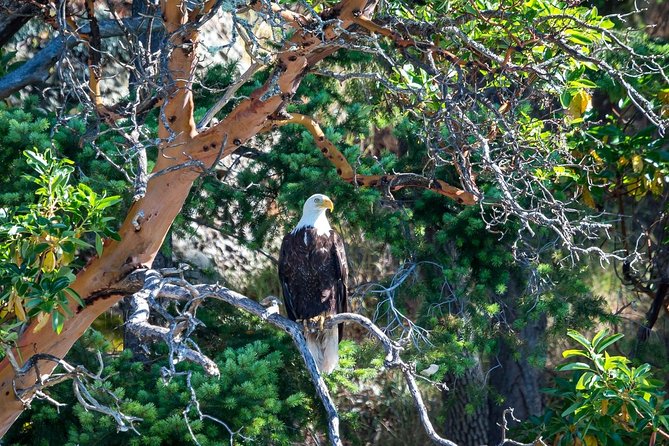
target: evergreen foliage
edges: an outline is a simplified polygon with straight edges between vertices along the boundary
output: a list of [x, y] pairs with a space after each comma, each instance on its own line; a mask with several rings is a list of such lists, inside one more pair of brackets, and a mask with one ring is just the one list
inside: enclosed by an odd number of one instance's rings
[[[293, 346], [288, 336], [262, 326], [261, 321], [232, 312], [221, 304], [212, 303], [201, 315], [211, 326], [201, 334], [200, 343], [212, 356], [222, 372], [220, 379], [208, 377], [197, 366], [187, 365], [180, 366], [180, 371], [192, 371], [191, 379], [203, 413], [225, 422], [233, 432], [235, 444], [246, 445], [268, 444], [287, 445], [300, 440], [305, 424], [321, 422], [310, 383], [300, 364], [289, 360]], [[140, 436], [131, 431], [118, 433], [113, 419], [84, 409], [76, 403], [71, 387], [65, 383], [55, 388], [52, 394], [57, 400], [69, 404], [59, 412], [50, 404], [36, 403], [31, 411], [26, 411], [11, 432], [3, 439], [7, 445], [143, 445], [193, 444], [184, 416], [188, 417], [197, 440], [203, 445], [228, 444], [231, 434], [225, 427], [211, 420], [199, 420], [194, 408], [183, 415], [192, 397], [185, 384], [186, 376], [180, 375], [166, 382], [159, 369], [165, 365], [160, 355], [161, 347], [156, 345], [159, 354], [155, 361], [146, 365], [133, 361], [131, 351], [108, 356], [103, 374], [107, 379], [99, 385], [111, 390], [121, 399], [119, 408], [123, 413], [143, 418], [135, 424]], [[92, 369], [97, 367], [90, 354], [91, 349], [109, 349], [109, 343], [101, 333], [90, 330], [68, 357], [72, 362], [85, 364]], [[103, 402], [112, 403], [99, 394], [93, 394]]]

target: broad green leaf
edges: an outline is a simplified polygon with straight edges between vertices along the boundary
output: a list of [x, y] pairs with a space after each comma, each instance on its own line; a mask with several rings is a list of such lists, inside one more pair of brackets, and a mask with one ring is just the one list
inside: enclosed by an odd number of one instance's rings
[[60, 334], [62, 330], [64, 323], [65, 318], [64, 317], [60, 312], [56, 311], [52, 311], [51, 313], [52, 323], [52, 327], [54, 331], [58, 334]]
[[85, 303], [81, 297], [74, 289], [70, 288], [67, 288], [63, 291], [66, 293], [82, 307], [84, 307]]
[[573, 339], [584, 347], [588, 350], [590, 350], [592, 346], [591, 345], [589, 341], [582, 335], [578, 332], [574, 330], [568, 330], [567, 335], [571, 338]]
[[647, 363], [645, 363], [633, 370], [633, 377], [635, 380], [640, 378], [648, 374], [650, 371], [651, 366]]
[[583, 390], [590, 387], [591, 381], [594, 376], [597, 376], [593, 373], [588, 371], [588, 372], [583, 373], [577, 382], [577, 383], [575, 387], [577, 390]]
[[604, 330], [601, 330], [597, 333], [595, 335], [592, 339], [591, 344], [594, 350], [597, 350], [598, 343], [608, 334], [608, 330], [606, 329], [602, 329]]
[[597, 353], [601, 353], [603, 351], [608, 347], [619, 340], [623, 337], [624, 337], [624, 334], [620, 333], [618, 333], [605, 338], [598, 343], [598, 345], [596, 349]]
[[558, 367], [558, 371], [566, 371], [581, 370], [592, 371], [592, 370], [588, 364], [580, 362], [575, 362], [573, 363], [565, 364], [565, 365]]
[[588, 355], [585, 351], [576, 349], [570, 349], [569, 350], [565, 350], [562, 354], [563, 358], [567, 358], [575, 356], [580, 356], [589, 357]]
[[566, 417], [573, 413], [580, 407], [581, 407], [582, 403], [581, 401], [577, 401], [571, 405], [561, 413], [561, 417]]

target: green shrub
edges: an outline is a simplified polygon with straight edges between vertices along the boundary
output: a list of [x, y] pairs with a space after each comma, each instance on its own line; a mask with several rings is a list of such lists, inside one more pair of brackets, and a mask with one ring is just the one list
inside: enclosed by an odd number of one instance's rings
[[559, 371], [567, 373], [567, 378], [558, 378], [554, 389], [546, 391], [555, 398], [555, 405], [542, 416], [532, 420], [544, 437], [550, 438], [549, 445], [608, 445], [621, 446], [667, 444], [667, 440], [659, 435], [660, 430], [669, 432], [669, 403], [663, 399], [663, 382], [653, 379], [649, 363], [634, 367], [626, 356], [610, 356], [606, 349], [622, 338], [622, 334], [609, 335], [606, 330], [598, 332], [590, 341], [576, 331], [570, 330], [567, 335], [581, 346], [577, 348], [563, 351], [563, 358], [577, 358], [581, 361], [567, 363], [559, 367]]

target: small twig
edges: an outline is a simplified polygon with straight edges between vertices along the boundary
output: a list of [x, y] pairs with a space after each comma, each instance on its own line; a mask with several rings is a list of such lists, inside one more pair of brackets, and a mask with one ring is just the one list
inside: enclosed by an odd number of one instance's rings
[[197, 125], [198, 132], [202, 130], [207, 126], [220, 110], [224, 108], [227, 103], [232, 99], [235, 94], [258, 70], [264, 66], [264, 64], [256, 61], [254, 61], [244, 73], [239, 78], [239, 79], [229, 86], [222, 97], [209, 109]]
[[514, 414], [514, 408], [509, 407], [503, 411], [502, 415], [501, 434], [501, 440], [498, 444], [498, 446], [512, 445], [513, 446], [533, 446], [540, 445], [547, 446], [541, 437], [537, 438], [534, 442], [530, 443], [523, 443], [513, 440], [505, 438], [508, 431], [508, 421], [507, 416], [510, 416], [512, 420], [516, 422], [520, 422], [522, 420], [517, 419]]
[[[103, 379], [101, 375], [103, 366], [100, 353], [96, 352], [102, 368], [97, 374], [93, 374], [82, 366], [73, 366], [62, 359], [46, 353], [36, 354], [27, 359], [23, 366], [19, 366], [10, 347], [5, 346], [4, 350], [15, 373], [15, 377], [13, 381], [14, 393], [27, 409], [35, 398], [45, 400], [53, 404], [58, 408], [67, 405], [57, 401], [48, 395], [45, 390], [67, 380], [72, 380], [73, 387], [75, 396], [86, 410], [92, 410], [110, 416], [116, 421], [118, 430], [123, 431], [131, 430], [139, 434], [132, 423], [143, 420], [140, 418], [126, 415], [119, 411], [97, 401], [88, 389], [88, 380], [99, 381]], [[46, 361], [55, 362], [64, 369], [65, 373], [52, 374], [44, 378], [39, 371], [39, 361]], [[18, 388], [16, 382], [27, 375], [33, 370], [36, 376], [34, 384], [26, 388]], [[105, 389], [104, 392], [118, 402], [119, 400], [113, 392]]]

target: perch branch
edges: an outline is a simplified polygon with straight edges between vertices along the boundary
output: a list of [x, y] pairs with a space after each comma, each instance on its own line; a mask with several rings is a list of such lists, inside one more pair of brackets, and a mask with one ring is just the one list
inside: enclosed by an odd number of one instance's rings
[[410, 392], [424, 428], [431, 440], [436, 444], [447, 446], [457, 446], [457, 444], [438, 435], [434, 429], [430, 419], [415, 378], [416, 377], [415, 364], [406, 363], [401, 358], [400, 354], [402, 347], [390, 338], [377, 326], [369, 319], [361, 315], [349, 313], [339, 313], [326, 321], [326, 328], [331, 328], [340, 323], [349, 322], [354, 322], [360, 325], [364, 328], [381, 343], [386, 353], [385, 362], [385, 366], [390, 369], [395, 368], [400, 369], [408, 386]]
[[[146, 274], [145, 288], [134, 294], [133, 300], [140, 296], [139, 305], [135, 305], [127, 327], [145, 338], [157, 338], [165, 340], [170, 344], [187, 342], [189, 336], [198, 324], [195, 313], [200, 303], [207, 299], [214, 299], [223, 301], [252, 314], [285, 331], [291, 336], [304, 361], [313, 383], [326, 411], [328, 419], [328, 433], [332, 445], [341, 445], [338, 414], [328, 390], [308, 348], [300, 325], [280, 315], [276, 304], [268, 308], [253, 300], [219, 285], [192, 285], [183, 279], [163, 278], [157, 271], [149, 270]], [[454, 443], [440, 437], [435, 431], [428, 416], [426, 408], [416, 382], [415, 365], [404, 362], [400, 356], [401, 346], [390, 338], [368, 318], [356, 314], [344, 313], [333, 316], [327, 323], [328, 328], [344, 322], [353, 322], [362, 326], [381, 342], [386, 352], [385, 365], [389, 368], [400, 368], [408, 385], [425, 430], [437, 445], [456, 446]], [[162, 297], [182, 302], [177, 317], [172, 317], [158, 301]], [[164, 327], [148, 326], [147, 321], [151, 310], [156, 312], [169, 323], [170, 329]], [[170, 373], [175, 373], [173, 363], [170, 363]], [[191, 402], [191, 407], [197, 407], [195, 403]], [[170, 346], [171, 351], [178, 348]], [[179, 331], [171, 327], [180, 327]]]

